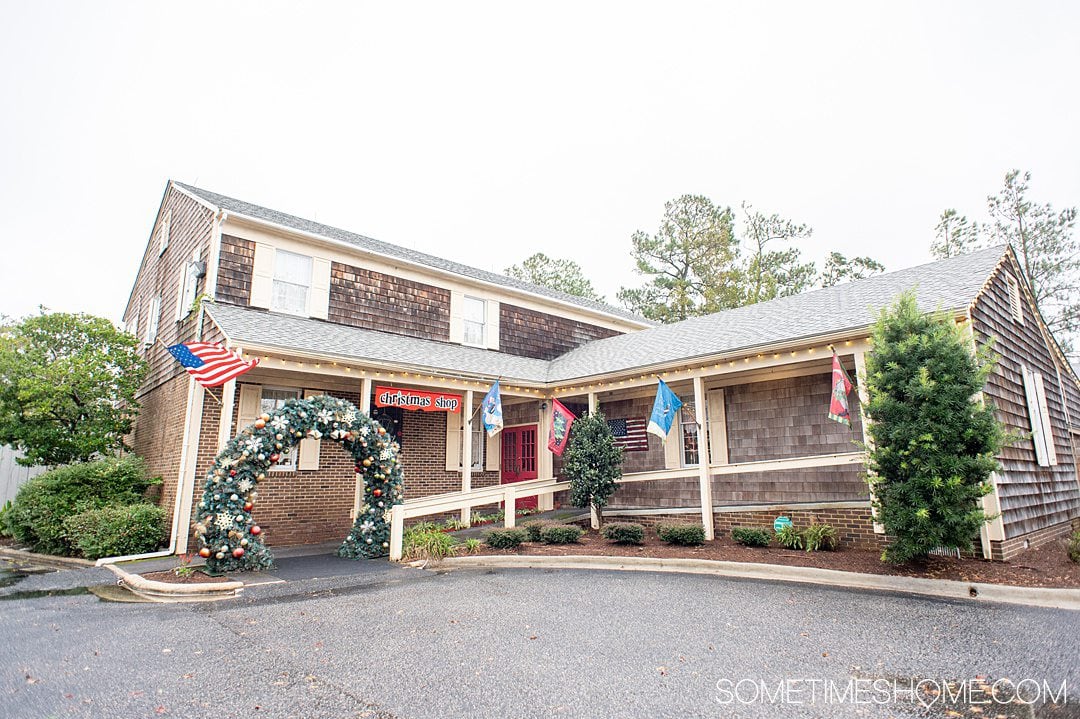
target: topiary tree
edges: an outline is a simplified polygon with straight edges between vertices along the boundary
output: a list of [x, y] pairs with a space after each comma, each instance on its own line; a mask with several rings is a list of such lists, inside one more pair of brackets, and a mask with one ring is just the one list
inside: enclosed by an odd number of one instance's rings
[[611, 430], [602, 413], [597, 412], [578, 419], [573, 423], [568, 446], [564, 454], [563, 474], [570, 480], [570, 502], [577, 507], [591, 507], [595, 510], [600, 526], [603, 526], [602, 510], [619, 486], [623, 449], [616, 445]]
[[133, 398], [146, 372], [146, 363], [139, 355], [137, 338], [119, 330], [107, 319], [84, 314], [43, 313], [0, 327], [0, 442], [23, 450], [26, 456], [18, 461], [22, 464], [55, 466], [85, 461], [126, 448], [123, 437], [130, 433], [138, 405]]
[[872, 331], [873, 351], [867, 355], [865, 379], [869, 398], [863, 410], [870, 421], [869, 481], [879, 519], [891, 540], [881, 558], [896, 564], [925, 557], [935, 547], [970, 549], [982, 525], [990, 519], [983, 511], [980, 498], [993, 491], [989, 476], [999, 467], [996, 457], [1006, 438], [992, 406], [977, 399], [994, 365], [987, 344], [973, 354], [962, 330], [949, 315], [925, 314], [918, 309], [913, 293], [901, 295], [893, 307], [883, 311]]

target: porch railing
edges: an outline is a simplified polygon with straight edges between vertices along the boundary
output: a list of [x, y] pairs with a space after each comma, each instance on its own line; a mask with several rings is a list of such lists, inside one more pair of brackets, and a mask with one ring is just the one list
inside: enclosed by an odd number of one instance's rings
[[390, 561], [400, 561], [403, 555], [404, 523], [406, 519], [464, 510], [501, 501], [504, 505], [504, 526], [510, 528], [515, 526], [517, 500], [561, 491], [569, 488], [570, 483], [552, 478], [548, 478], [497, 485], [464, 492], [453, 492], [408, 500], [392, 507], [391, 514]]

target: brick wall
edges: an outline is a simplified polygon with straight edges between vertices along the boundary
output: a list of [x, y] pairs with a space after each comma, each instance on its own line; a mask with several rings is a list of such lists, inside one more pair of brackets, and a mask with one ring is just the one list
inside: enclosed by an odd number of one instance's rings
[[[1015, 558], [1029, 548], [1033, 549], [1058, 539], [1066, 538], [1080, 526], [1080, 519], [1060, 523], [1002, 541], [990, 541], [992, 559], [998, 561], [1008, 561]], [[1028, 546], [1024, 547], [1027, 541]]]
[[448, 290], [341, 263], [333, 262], [331, 269], [331, 281], [328, 320], [335, 323], [416, 337], [445, 341], [449, 341], [450, 294]]
[[224, 303], [245, 306], [249, 306], [255, 247], [255, 242], [241, 238], [222, 234], [221, 247], [216, 295], [216, 301]]
[[621, 333], [615, 330], [599, 327], [502, 302], [500, 306], [499, 347], [500, 351], [511, 354], [549, 360], [559, 356], [574, 348], [593, 340], [614, 336]]
[[163, 479], [161, 505], [169, 512], [170, 522], [176, 496], [188, 385], [188, 375], [184, 374], [163, 382], [140, 397], [141, 409], [128, 440], [135, 454], [143, 458], [151, 476], [159, 476]]
[[[446, 436], [446, 417], [444, 413], [408, 411], [404, 413], [403, 430], [405, 438], [400, 457], [405, 479], [405, 498], [414, 498], [461, 490], [461, 472], [446, 472], [445, 450]], [[474, 471], [472, 475], [472, 488], [493, 486], [499, 483], [499, 473], [495, 471]]]

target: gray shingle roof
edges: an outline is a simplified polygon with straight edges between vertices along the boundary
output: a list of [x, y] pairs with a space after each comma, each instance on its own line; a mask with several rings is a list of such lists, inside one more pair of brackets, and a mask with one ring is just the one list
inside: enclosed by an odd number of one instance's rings
[[905, 290], [915, 288], [919, 306], [923, 311], [964, 309], [974, 300], [1006, 251], [1006, 246], [998, 246], [973, 253], [831, 287], [591, 342], [552, 360], [548, 381], [560, 381], [725, 353], [867, 327], [876, 319], [877, 312]]
[[296, 230], [350, 243], [367, 251], [427, 266], [484, 282], [543, 296], [646, 325], [654, 323], [626, 310], [597, 301], [580, 297], [514, 278], [476, 268], [413, 250], [246, 202], [179, 182], [173, 181], [175, 185], [220, 209], [267, 221]]
[[760, 348], [772, 344], [865, 329], [873, 323], [879, 310], [894, 301], [898, 294], [914, 287], [920, 309], [958, 311], [968, 308], [1007, 251], [1004, 245], [977, 252], [832, 287], [590, 342], [551, 361], [520, 357], [500, 352], [379, 332], [230, 305], [207, 305], [210, 315], [233, 341], [378, 362], [525, 382], [557, 382]]
[[241, 346], [253, 344], [326, 356], [373, 361], [400, 367], [429, 368], [445, 372], [476, 376], [504, 377], [510, 380], [530, 382], [545, 382], [549, 362], [489, 350], [351, 327], [322, 321], [225, 304], [207, 304], [206, 308], [211, 317], [232, 341]]

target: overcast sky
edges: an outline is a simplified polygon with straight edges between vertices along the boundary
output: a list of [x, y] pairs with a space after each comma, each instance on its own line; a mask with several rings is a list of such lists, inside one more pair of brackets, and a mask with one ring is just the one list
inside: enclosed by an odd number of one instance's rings
[[817, 260], [830, 250], [873, 255], [893, 270], [926, 261], [936, 215], [950, 205], [978, 218], [1009, 167], [1031, 169], [1033, 196], [1060, 206], [1080, 204], [1079, 3], [578, 3], [361, 3], [39, 2], [0, 0], [0, 315], [21, 316], [43, 304], [55, 310], [94, 312], [119, 320], [165, 185], [169, 178], [498, 272], [536, 251], [576, 259], [610, 300], [620, 285], [634, 283], [629, 237], [635, 229], [655, 231], [667, 199], [694, 192], [735, 208], [743, 199], [814, 227], [804, 251]]

